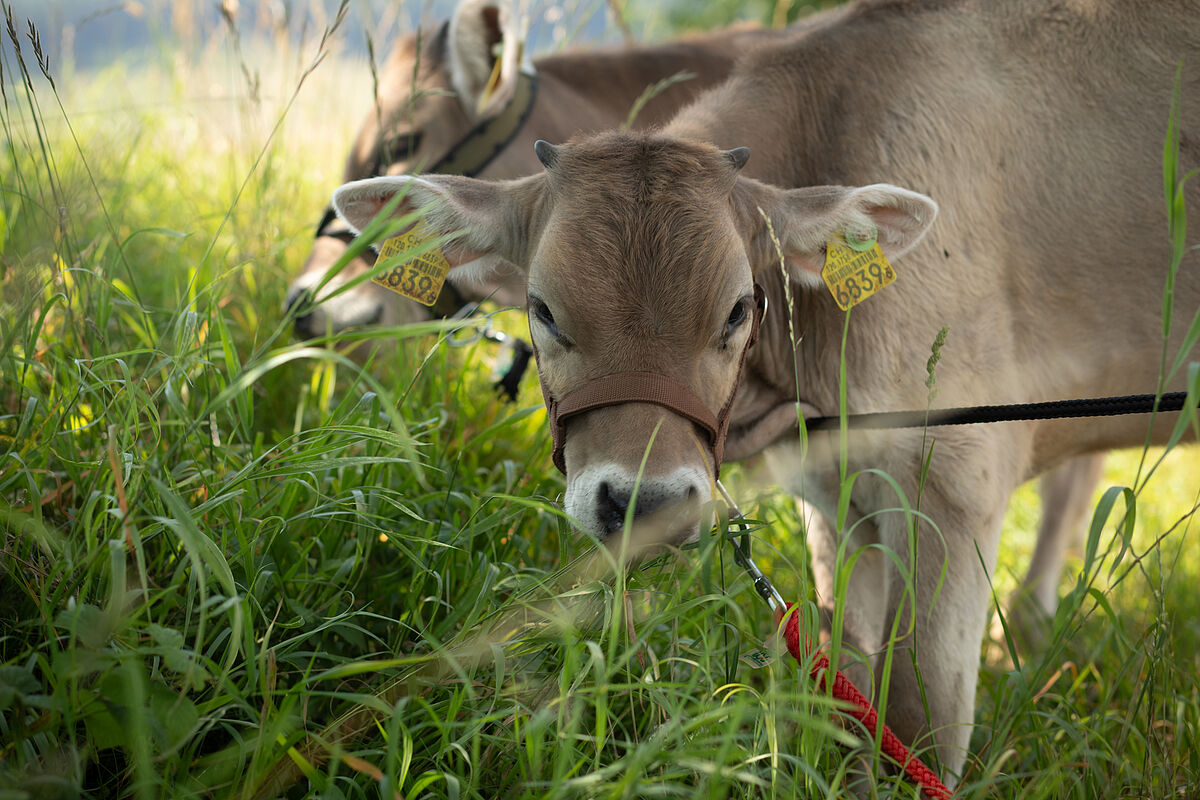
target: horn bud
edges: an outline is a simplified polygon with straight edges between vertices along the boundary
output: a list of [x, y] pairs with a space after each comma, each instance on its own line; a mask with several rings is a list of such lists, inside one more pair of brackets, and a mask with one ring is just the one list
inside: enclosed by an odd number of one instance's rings
[[740, 171], [746, 164], [750, 156], [750, 150], [746, 147], [739, 147], [724, 152], [724, 156], [730, 161], [735, 171]]
[[545, 169], [550, 170], [554, 168], [558, 161], [559, 152], [557, 147], [544, 140], [539, 139], [534, 144], [535, 153]]

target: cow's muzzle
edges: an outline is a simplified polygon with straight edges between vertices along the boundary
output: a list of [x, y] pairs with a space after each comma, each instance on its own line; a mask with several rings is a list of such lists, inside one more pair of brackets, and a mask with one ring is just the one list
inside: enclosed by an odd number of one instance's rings
[[622, 371], [598, 377], [557, 399], [549, 391], [539, 362], [539, 379], [550, 422], [553, 442], [552, 458], [556, 467], [565, 475], [566, 471], [563, 451], [566, 438], [566, 422], [570, 417], [583, 414], [598, 408], [637, 402], [662, 406], [695, 423], [706, 434], [712, 456], [712, 467], [715, 477], [719, 475], [733, 404], [741, 379], [747, 355], [757, 341], [762, 320], [766, 310], [766, 297], [761, 285], [754, 284], [755, 307], [750, 334], [740, 356], [733, 387], [718, 413], [714, 414], [691, 388], [664, 375], [641, 371]]

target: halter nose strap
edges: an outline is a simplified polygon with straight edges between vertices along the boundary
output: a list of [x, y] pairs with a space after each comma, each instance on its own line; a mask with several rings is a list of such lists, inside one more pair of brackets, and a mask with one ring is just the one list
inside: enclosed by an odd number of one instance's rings
[[567, 393], [560, 399], [554, 398], [546, 384], [539, 357], [539, 379], [549, 418], [553, 443], [552, 460], [559, 471], [566, 475], [565, 459], [566, 423], [568, 419], [602, 407], [632, 403], [647, 403], [664, 407], [693, 422], [707, 434], [712, 458], [714, 476], [719, 477], [734, 398], [741, 380], [747, 354], [757, 341], [762, 318], [766, 309], [765, 295], [761, 286], [755, 283], [754, 290], [755, 305], [750, 335], [741, 353], [733, 388], [719, 412], [714, 414], [691, 388], [665, 375], [642, 371], [622, 371], [598, 377]]

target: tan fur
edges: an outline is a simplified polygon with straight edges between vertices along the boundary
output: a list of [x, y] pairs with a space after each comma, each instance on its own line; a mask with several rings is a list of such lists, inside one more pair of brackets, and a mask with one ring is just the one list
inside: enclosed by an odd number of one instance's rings
[[[795, 403], [825, 415], [838, 409], [838, 362], [844, 316], [808, 270], [819, 258], [813, 242], [866, 213], [896, 249], [898, 281], [852, 311], [846, 349], [849, 412], [921, 408], [928, 402], [924, 365], [938, 329], [951, 328], [938, 371], [938, 405], [1019, 402], [1152, 391], [1158, 374], [1160, 296], [1168, 263], [1160, 159], [1175, 66], [1183, 60], [1182, 170], [1200, 167], [1200, 2], [897, 0], [854, 4], [784, 45], [754, 53], [731, 77], [654, 135], [604, 135], [563, 146], [550, 174], [509, 183], [423, 178], [415, 201], [448, 200], [430, 219], [444, 231], [468, 226], [464, 241], [526, 267], [529, 293], [550, 307], [559, 335], [537, 320], [531, 325], [550, 390], [560, 394], [594, 375], [618, 369], [658, 369], [686, 383], [712, 405], [729, 392], [744, 326], [726, 341], [721, 332], [731, 308], [757, 278], [767, 286], [772, 309], [744, 377], [729, 442], [730, 455], [746, 456], [765, 446], [793, 489], [804, 491], [828, 513], [836, 500], [839, 452], [835, 435], [814, 435], [802, 460], [795, 435]], [[931, 472], [919, 488], [923, 431], [862, 432], [850, 440], [849, 469], [887, 472], [925, 515], [914, 552], [894, 488], [869, 473], [856, 480], [852, 500], [858, 542], [882, 544], [911, 565], [911, 585], [885, 559], [863, 560], [855, 577], [865, 613], [850, 616], [849, 640], [866, 654], [877, 653], [894, 616], [901, 618], [886, 719], [907, 742], [933, 747], [948, 781], [961, 774], [973, 718], [978, 653], [1003, 512], [1012, 488], [1074, 455], [1144, 442], [1147, 417], [938, 428]], [[662, 412], [637, 405], [594, 411], [567, 426], [568, 508], [587, 528], [596, 486], [579, 484], [599, 469], [632, 471]], [[686, 468], [703, 474], [705, 456], [688, 424], [661, 426], [643, 479], [651, 485]], [[1172, 353], [1200, 299], [1200, 255], [1192, 251], [1179, 272]], [[786, 307], [779, 264], [763, 245], [762, 207], [783, 242], [795, 303]], [[918, 195], [873, 189], [774, 188], [886, 184], [907, 187], [935, 199], [941, 213], [931, 228]], [[749, 146], [753, 155], [743, 174], [736, 176], [719, 148]], [[394, 188], [353, 184], [339, 191], [336, 204]], [[1152, 439], [1164, 440], [1174, 415], [1158, 419]], [[1187, 190], [1195, 228], [1200, 188]], [[929, 717], [912, 666], [921, 670]]]

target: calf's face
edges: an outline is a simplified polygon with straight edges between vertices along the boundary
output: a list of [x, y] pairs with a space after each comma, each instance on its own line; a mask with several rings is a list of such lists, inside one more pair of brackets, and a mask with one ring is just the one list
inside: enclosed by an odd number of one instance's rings
[[[425, 170], [442, 160], [482, 120], [497, 116], [517, 91], [519, 46], [505, 8], [491, 0], [460, 0], [452, 20], [436, 30], [400, 37], [378, 73], [374, 103], [365, 117], [344, 169], [344, 181]], [[300, 339], [367, 325], [397, 325], [430, 318], [430, 310], [366, 280], [346, 290], [345, 285], [372, 269], [374, 260], [370, 252], [351, 260], [333, 275], [326, 276], [346, 251], [351, 232], [335, 217], [327, 216], [321, 221], [314, 245], [300, 273], [288, 288], [286, 305], [299, 307], [294, 330]], [[501, 158], [503, 170], [512, 175], [535, 170], [538, 162], [526, 151]], [[494, 298], [503, 305], [522, 300], [510, 287], [503, 287]], [[504, 63], [497, 63], [492, 52], [504, 42]]]
[[[646, 140], [631, 148], [622, 138], [591, 148], [540, 148], [546, 166], [545, 187], [551, 204], [527, 266], [530, 325], [546, 394], [559, 399], [603, 376], [634, 371], [664, 376], [683, 386], [715, 416], [732, 397], [755, 310], [753, 280], [745, 249], [726, 209], [745, 152], [725, 153], [710, 147], [671, 148], [664, 141]], [[659, 404], [636, 401], [601, 407], [567, 419], [561, 459], [567, 476], [566, 509], [585, 530], [604, 537], [622, 529], [636, 489], [635, 514], [644, 543], [690, 538], [702, 522], [704, 507], [713, 496], [713, 452], [708, 434], [689, 419]]]
[[[402, 36], [381, 71], [373, 108], [368, 112], [345, 165], [343, 180], [412, 172], [437, 160], [469, 130], [474, 120], [455, 96], [447, 66], [446, 28], [435, 34]], [[314, 244], [299, 275], [288, 288], [287, 305], [301, 308], [294, 325], [297, 337], [309, 338], [367, 325], [396, 325], [428, 318], [428, 311], [414, 302], [404, 300], [369, 280], [347, 290], [342, 287], [370, 270], [374, 262], [372, 253], [353, 258], [332, 276], [326, 275], [346, 252], [351, 233], [338, 218], [326, 216], [321, 222]]]
[[[631, 372], [662, 375], [683, 386], [715, 416], [733, 400], [755, 313], [754, 272], [780, 263], [765, 221], [770, 219], [790, 269], [806, 285], [815, 282], [826, 242], [839, 235], [872, 230], [893, 258], [914, 243], [931, 221], [936, 207], [925, 197], [894, 187], [779, 189], [738, 176], [748, 153], [655, 136], [609, 134], [556, 148], [539, 142], [544, 174], [509, 182], [488, 182], [450, 176], [400, 177], [350, 183], [336, 192], [334, 205], [352, 227], [362, 229], [397, 192], [406, 194], [396, 213], [427, 207], [426, 222], [435, 232], [459, 233], [445, 254], [463, 272], [487, 270], [502, 258], [526, 269], [530, 326], [547, 399], [559, 399], [603, 376]], [[714, 492], [713, 444], [707, 433], [686, 417], [657, 403], [634, 400], [598, 407], [566, 419], [561, 461], [567, 478], [566, 509], [583, 530], [603, 538], [621, 530], [630, 514], [638, 521], [639, 546], [678, 541], [696, 536]]]

